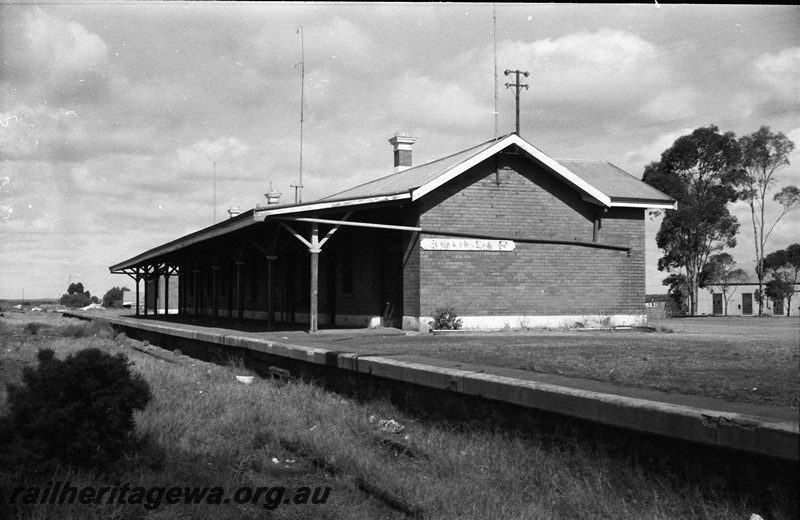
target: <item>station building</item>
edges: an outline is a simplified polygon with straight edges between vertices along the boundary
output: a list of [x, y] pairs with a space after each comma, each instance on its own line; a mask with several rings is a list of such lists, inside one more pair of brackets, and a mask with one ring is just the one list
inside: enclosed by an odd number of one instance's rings
[[[645, 215], [647, 208], [675, 209], [676, 201], [606, 161], [554, 160], [514, 133], [413, 168], [411, 150], [416, 138], [400, 133], [389, 139], [394, 148], [394, 173], [312, 202], [261, 205], [206, 228], [157, 247], [110, 267], [110, 272], [127, 274], [146, 290], [161, 295], [166, 287], [177, 293], [177, 313], [213, 322], [222, 317], [264, 321], [272, 327], [285, 323], [304, 323], [314, 332], [320, 326], [370, 327], [387, 326], [424, 331], [436, 309], [453, 308], [466, 329], [485, 329], [644, 324], [645, 320]], [[170, 312], [164, 304], [144, 306]]]

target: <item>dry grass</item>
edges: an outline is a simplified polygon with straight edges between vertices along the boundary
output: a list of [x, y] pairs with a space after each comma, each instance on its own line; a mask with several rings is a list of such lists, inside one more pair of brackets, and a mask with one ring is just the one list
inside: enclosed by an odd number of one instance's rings
[[[332, 486], [331, 498], [326, 505], [283, 506], [269, 513], [257, 506], [164, 505], [152, 512], [133, 505], [36, 506], [18, 513], [20, 518], [283, 518], [398, 518], [403, 515], [356, 489], [361, 481], [430, 518], [445, 519], [705, 518], [714, 519], [748, 518], [753, 511], [772, 518], [792, 518], [797, 514], [776, 495], [772, 511], [758, 511], [746, 505], [746, 497], [730, 497], [722, 489], [702, 491], [680, 479], [582, 445], [551, 446], [518, 435], [465, 428], [459, 425], [423, 422], [400, 412], [384, 402], [362, 404], [305, 384], [275, 385], [258, 379], [251, 386], [238, 383], [234, 376], [248, 373], [240, 367], [222, 367], [163, 352], [172, 363], [132, 349], [143, 344], [100, 331], [79, 338], [59, 336], [56, 331], [67, 325], [57, 320], [47, 323], [34, 334], [25, 333], [23, 321], [4, 322], [0, 335], [6, 338], [0, 360], [4, 378], [16, 379], [20, 365], [31, 362], [37, 347], [53, 347], [59, 357], [91, 345], [113, 352], [125, 352], [151, 385], [155, 397], [146, 410], [137, 415], [137, 432], [151, 441], [147, 449], [128, 458], [116, 474], [95, 476], [63, 470], [55, 475], [13, 475], [0, 472], [0, 489], [59, 480], [71, 480], [74, 485], [108, 485], [113, 479], [143, 486], [225, 486], [229, 491], [239, 486]], [[377, 430], [377, 420], [393, 418], [406, 427], [401, 434], [386, 434]], [[387, 437], [407, 445], [416, 457], [400, 455], [380, 443]], [[314, 460], [336, 468], [333, 473], [319, 469]]]
[[[685, 393], [736, 401], [797, 408], [800, 403], [800, 317], [788, 318], [687, 318], [655, 321], [649, 330], [533, 330], [522, 332], [488, 333], [467, 333], [451, 336], [424, 334], [413, 336], [394, 335], [378, 338], [354, 334], [336, 342], [336, 350], [366, 351], [376, 354], [411, 354], [455, 361], [607, 381], [620, 385], [652, 388], [663, 391]], [[284, 335], [289, 342], [322, 347], [331, 336]]]

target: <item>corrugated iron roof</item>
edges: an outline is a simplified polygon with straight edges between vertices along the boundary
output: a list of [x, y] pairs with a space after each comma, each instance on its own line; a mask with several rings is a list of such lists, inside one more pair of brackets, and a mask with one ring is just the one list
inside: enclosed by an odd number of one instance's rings
[[319, 199], [321, 201], [345, 200], [366, 197], [394, 195], [400, 193], [407, 193], [434, 180], [465, 161], [488, 148], [505, 137], [504, 136], [437, 160], [377, 179], [344, 191]]
[[646, 201], [665, 201], [671, 199], [660, 191], [621, 169], [606, 161], [594, 160], [554, 159], [560, 164], [591, 185], [612, 199], [612, 200], [623, 201], [639, 200]]
[[[509, 134], [446, 157], [371, 181], [347, 190], [319, 199], [319, 202], [356, 199], [365, 197], [386, 196], [410, 192], [431, 184], [471, 159], [514, 134]], [[614, 202], [622, 204], [626, 203], [643, 204], [650, 203], [669, 204], [675, 201], [663, 193], [610, 163], [600, 160], [552, 159], [570, 173]], [[574, 179], [565, 178], [564, 171], [556, 172], [567, 182], [574, 185]], [[525, 142], [531, 150], [536, 149]]]

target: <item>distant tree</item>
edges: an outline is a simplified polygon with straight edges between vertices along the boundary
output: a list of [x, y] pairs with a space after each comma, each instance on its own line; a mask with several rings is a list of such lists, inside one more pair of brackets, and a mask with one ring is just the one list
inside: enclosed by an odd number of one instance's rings
[[[768, 126], [762, 126], [758, 131], [739, 139], [742, 155], [742, 166], [746, 172], [741, 198], [749, 204], [754, 234], [756, 261], [756, 272], [760, 291], [762, 290], [766, 271], [764, 264], [765, 247], [771, 232], [784, 215], [800, 207], [800, 190], [795, 186], [786, 186], [772, 198], [782, 206], [781, 212], [769, 228], [765, 230], [766, 225], [765, 216], [769, 193], [775, 188], [777, 181], [775, 174], [776, 170], [789, 166], [789, 156], [796, 145], [782, 133], [772, 133]], [[763, 314], [763, 301], [759, 301], [759, 315]]]
[[736, 291], [735, 284], [743, 282], [747, 280], [747, 275], [743, 269], [739, 268], [731, 255], [727, 253], [721, 253], [710, 257], [704, 267], [700, 277], [700, 286], [708, 288], [712, 293], [714, 287], [718, 288], [722, 293], [724, 302], [724, 315], [727, 315], [728, 301]]
[[126, 287], [112, 287], [104, 296], [102, 301], [102, 305], [107, 308], [117, 308], [122, 307], [123, 303], [124, 296], [124, 292], [131, 290]]
[[672, 273], [661, 282], [668, 287], [668, 294], [677, 304], [680, 311], [688, 307], [690, 288], [687, 282], [686, 275], [679, 273]]
[[90, 304], [91, 300], [88, 298], [86, 298], [84, 294], [64, 294], [61, 298], [59, 303], [64, 306], [71, 308], [75, 308], [84, 307]]
[[79, 283], [71, 283], [68, 288], [67, 290], [67, 294], [71, 295], [78, 294], [83, 294], [84, 292], [84, 288], [82, 282], [77, 282]]
[[725, 248], [735, 248], [739, 222], [728, 210], [729, 203], [736, 201], [739, 193], [736, 187], [741, 183], [743, 174], [739, 166], [740, 160], [739, 145], [732, 131], [720, 135], [718, 127], [711, 125], [678, 138], [671, 147], [663, 152], [660, 161], [651, 163], [645, 169], [642, 180], [677, 200], [679, 209], [666, 211], [656, 238], [658, 247], [664, 251], [664, 255], [658, 262], [659, 270], [671, 272], [683, 272], [689, 292], [689, 312], [696, 315], [699, 281], [701, 272], [710, 255]]
[[95, 303], [99, 301], [96, 297], [94, 297], [87, 291], [85, 291], [82, 282], [70, 284], [67, 290], [67, 294], [63, 294], [59, 302], [60, 304], [71, 308], [84, 307], [91, 303]]
[[794, 292], [794, 284], [779, 278], [778, 278], [767, 281], [765, 285], [765, 296], [774, 301], [787, 301], [786, 314], [789, 317], [791, 308], [791, 302]]
[[789, 246], [785, 249], [776, 251], [769, 254], [765, 257], [763, 262], [765, 274], [769, 275], [772, 279], [767, 283], [765, 294], [774, 300], [785, 300], [787, 303], [787, 316], [790, 315], [792, 297], [795, 292], [796, 285], [800, 279], [800, 244], [795, 243]]

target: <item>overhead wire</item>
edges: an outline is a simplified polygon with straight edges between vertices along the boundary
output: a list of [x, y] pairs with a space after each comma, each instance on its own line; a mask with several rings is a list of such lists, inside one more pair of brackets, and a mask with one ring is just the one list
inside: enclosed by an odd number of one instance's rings
[[[733, 118], [722, 120], [712, 122], [718, 125], [724, 123], [760, 118], [781, 114], [793, 112], [800, 112], [800, 107], [796, 107], [787, 110], [783, 110], [755, 115], [738, 118]], [[602, 142], [621, 141], [619, 140], [631, 139], [631, 136], [623, 136], [603, 140]], [[663, 131], [652, 131], [654, 132], [638, 133], [637, 132], [636, 137], [655, 135], [663, 133]], [[597, 135], [586, 136], [580, 139], [586, 140], [595, 137], [604, 137], [605, 134], [595, 134]], [[562, 142], [567, 140], [562, 140], [558, 141], [552, 141], [548, 143], [544, 143], [540, 146], [546, 146]], [[689, 119], [695, 119], [702, 116], [698, 116]]]
[[[594, 134], [585, 136], [573, 137], [542, 143], [542, 146], [572, 141], [589, 139], [595, 137], [602, 137], [608, 135], [655, 126], [659, 126], [691, 120], [714, 115], [722, 114], [733, 111], [750, 109], [787, 101], [800, 101], [800, 98], [786, 98], [777, 100], [751, 105], [737, 107], [729, 109], [695, 115], [669, 120], [650, 123], [609, 131], [599, 134]], [[762, 114], [742, 118], [728, 119], [719, 122], [726, 122], [759, 117], [765, 115], [772, 115], [784, 112], [791, 112], [800, 110], [800, 106], [796, 107], [766, 114]], [[637, 134], [640, 135], [649, 135], [647, 134]]]
[[[655, 55], [637, 61], [638, 66], [654, 62], [660, 62], [667, 57], [679, 58], [690, 55], [689, 59], [681, 59], [682, 64], [705, 60], [718, 55], [718, 48], [724, 46], [729, 47], [731, 42], [762, 37], [781, 32], [775, 29], [788, 24], [795, 24], [795, 20], [791, 19], [747, 28], [741, 27], [736, 34], [719, 34], [698, 40], [690, 40], [693, 36], [721, 31], [728, 32], [734, 27], [729, 24], [692, 33], [674, 39], [652, 42], [657, 45], [667, 46], [656, 50]], [[724, 110], [694, 115], [676, 119], [656, 122], [590, 135], [563, 139], [542, 143], [545, 146], [573, 141], [600, 138], [614, 134], [650, 127], [662, 127], [669, 124], [759, 107], [789, 101], [798, 101], [798, 98], [786, 98], [752, 105], [734, 107]], [[590, 62], [576, 63], [554, 67], [546, 67], [536, 68], [537, 75], [543, 75], [552, 72], [562, 72], [570, 69], [575, 70], [601, 66], [605, 63], [618, 61], [626, 53], [614, 55]], [[725, 123], [800, 111], [800, 107], [792, 107], [778, 111], [722, 120], [716, 123]], [[777, 41], [773, 40], [747, 45], [749, 50], [770, 46], [777, 46], [790, 42], [800, 42], [800, 35]], [[748, 21], [753, 22], [781, 17], [785, 18], [785, 12], [772, 15], [767, 15]], [[699, 46], [711, 51], [699, 54], [694, 50]], [[629, 136], [607, 139], [613, 141], [632, 138]], [[637, 135], [637, 136], [657, 134], [662, 132], [657, 131]], [[721, 40], [717, 43], [708, 44], [715, 40]], [[642, 46], [638, 49], [645, 49], [649, 47]], [[678, 50], [685, 46], [685, 51]]]

